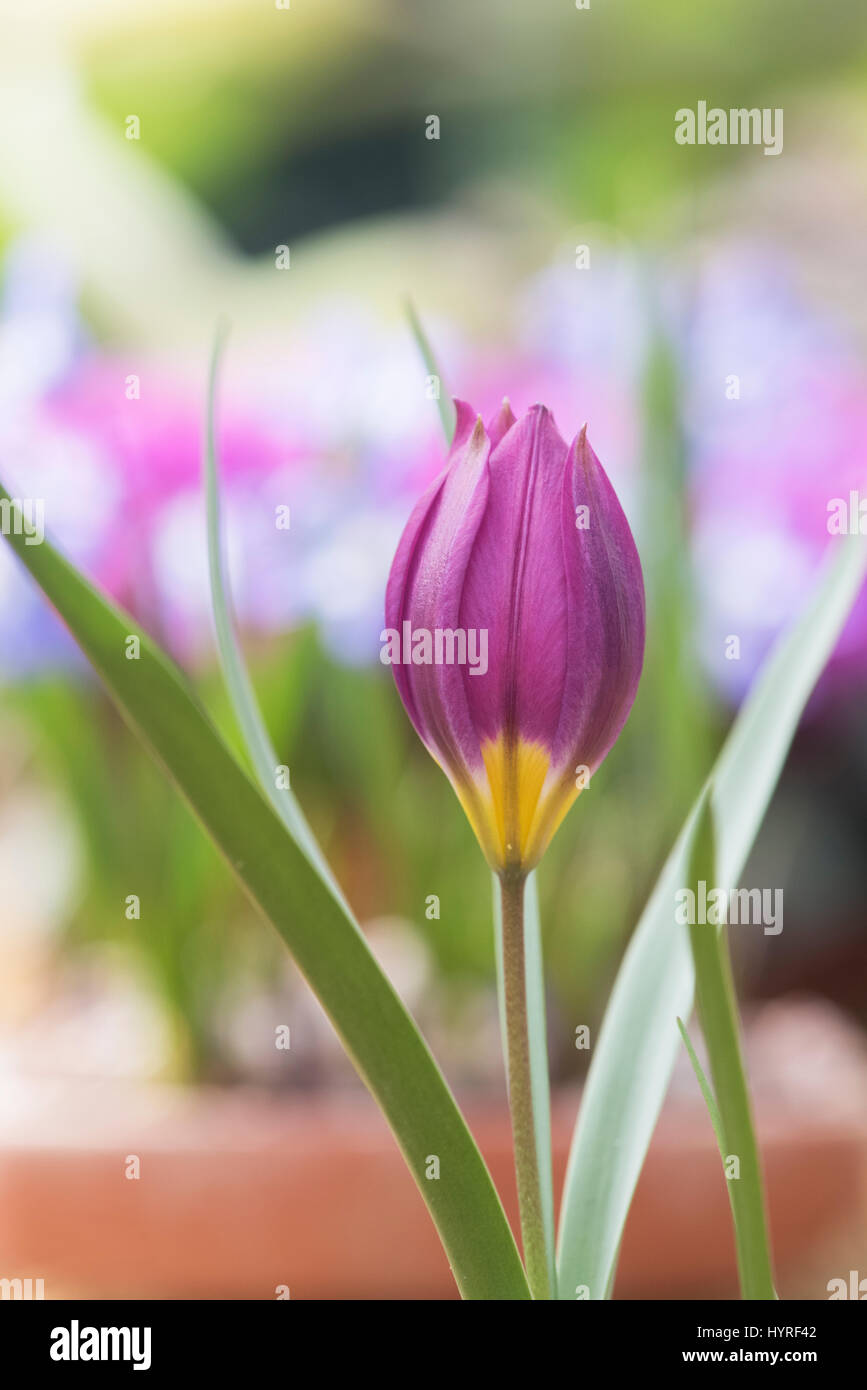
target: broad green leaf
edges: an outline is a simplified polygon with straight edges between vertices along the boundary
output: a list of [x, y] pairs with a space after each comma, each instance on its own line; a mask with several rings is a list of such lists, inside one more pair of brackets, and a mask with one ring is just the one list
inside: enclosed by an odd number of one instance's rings
[[[578, 1287], [585, 1286], [593, 1299], [606, 1297], [629, 1207], [668, 1085], [678, 1042], [676, 1017], [686, 1018], [692, 1009], [694, 977], [688, 935], [674, 920], [675, 891], [686, 884], [696, 816], [694, 807], [665, 865], [622, 962], [596, 1045], [570, 1153], [561, 1211], [558, 1266], [560, 1298], [575, 1298]], [[800, 618], [776, 644], [743, 705], [711, 774], [720, 882], [732, 887], [737, 883], [765, 813], [805, 705], [831, 653], [862, 584], [867, 566], [867, 547], [860, 536], [834, 542], [825, 568]]]
[[[552, 1296], [556, 1298], [556, 1272], [549, 1071], [547, 1044], [546, 1005], [538, 892], [536, 876], [534, 872], [527, 877], [524, 896], [525, 962], [528, 1030], [535, 1137], [550, 1284]], [[501, 917], [501, 898], [498, 878], [493, 874], [492, 879], [496, 963], [503, 1058], [508, 1057]]]
[[[279, 932], [329, 1016], [351, 1060], [382, 1109], [436, 1224], [463, 1296], [478, 1299], [526, 1299], [530, 1295], [517, 1249], [486, 1167], [440, 1073], [416, 1027], [358, 931], [269, 804], [231, 754], [180, 673], [129, 617], [104, 599], [48, 542], [30, 545], [21, 525], [9, 528], [8, 541], [74, 635], [128, 721], [184, 795], [252, 899]], [[439, 1157], [440, 1179], [429, 1181], [425, 1172], [433, 1155]], [[12, 505], [10, 513], [19, 521], [21, 513]], [[0, 501], [10, 502], [0, 487]]]

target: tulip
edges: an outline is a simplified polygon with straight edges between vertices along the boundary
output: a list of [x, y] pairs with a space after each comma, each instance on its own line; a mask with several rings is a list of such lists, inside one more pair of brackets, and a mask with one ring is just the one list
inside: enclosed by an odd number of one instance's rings
[[487, 429], [466, 404], [457, 401], [457, 428], [446, 468], [415, 507], [398, 546], [387, 588], [383, 660], [392, 660], [398, 691], [418, 734], [451, 781], [491, 867], [500, 875], [523, 876], [537, 864], [562, 820], [618, 737], [633, 703], [641, 669], [644, 640], [644, 594], [640, 562], [626, 518], [583, 429], [568, 448], [546, 407], [537, 404], [518, 422], [506, 401]]
[[549, 410], [537, 404], [518, 422], [506, 402], [487, 430], [469, 406], [457, 401], [457, 428], [446, 468], [415, 507], [398, 546], [387, 586], [383, 660], [393, 664], [398, 691], [420, 738], [451, 780], [489, 863], [500, 879], [503, 989], [509, 1089], [522, 1236], [529, 1285], [535, 1298], [550, 1298], [555, 1276], [543, 1212], [536, 1143], [527, 1013], [524, 929], [524, 881], [541, 857], [567, 811], [615, 742], [633, 704], [642, 664], [645, 620], [642, 573], [633, 538], [618, 500], [583, 431], [568, 448]]

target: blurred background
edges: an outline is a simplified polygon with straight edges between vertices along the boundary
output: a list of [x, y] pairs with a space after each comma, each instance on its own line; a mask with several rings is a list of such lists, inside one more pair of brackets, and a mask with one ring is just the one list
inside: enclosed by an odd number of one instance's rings
[[[573, 1043], [582, 1023], [595, 1035], [630, 929], [729, 724], [775, 636], [799, 610], [822, 565], [831, 499], [866, 494], [867, 382], [867, 16], [856, 0], [737, 0], [708, 12], [681, 2], [419, 4], [405, 0], [205, 0], [3, 1], [0, 20], [0, 474], [12, 494], [43, 498], [52, 538], [175, 655], [234, 744], [238, 744], [213, 654], [199, 460], [207, 360], [218, 319], [232, 324], [218, 413], [231, 580], [245, 648], [270, 729], [301, 801], [380, 959], [422, 1026], [511, 1201], [487, 871], [451, 790], [412, 732], [379, 654], [385, 575], [410, 506], [444, 459], [437, 408], [405, 315], [408, 298], [420, 313], [450, 391], [489, 415], [507, 394], [517, 412], [544, 400], [569, 439], [583, 423], [627, 510], [644, 562], [650, 614], [645, 675], [627, 731], [558, 835], [541, 871], [557, 1160], [561, 1168], [589, 1055]], [[318, 1007], [183, 805], [125, 728], [34, 587], [4, 547], [0, 561], [0, 1276], [46, 1277], [48, 1295], [273, 1297], [450, 1296], [450, 1280], [422, 1206]], [[784, 932], [732, 929], [784, 1293], [826, 1298], [826, 1282], [866, 1263], [864, 1193], [867, 990], [867, 596], [864, 591], [809, 709], [743, 883], [785, 890]], [[617, 1292], [626, 1297], [724, 1296], [736, 1288], [724, 1185], [702, 1102], [687, 1065], [676, 1079], [630, 1222]], [[675, 110], [707, 105], [784, 109], [784, 150], [677, 145]]]

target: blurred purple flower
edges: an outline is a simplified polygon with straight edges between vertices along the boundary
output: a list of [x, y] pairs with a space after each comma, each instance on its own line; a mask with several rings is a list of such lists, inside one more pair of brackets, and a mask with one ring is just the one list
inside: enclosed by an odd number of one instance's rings
[[[701, 603], [700, 637], [707, 666], [718, 688], [734, 701], [740, 700], [778, 631], [801, 609], [829, 542], [828, 502], [867, 485], [867, 373], [843, 335], [822, 315], [809, 309], [795, 289], [792, 275], [773, 253], [737, 248], [711, 259], [702, 267], [684, 336], [685, 412], [691, 461], [694, 511], [693, 546]], [[828, 677], [867, 669], [867, 588], [858, 601], [830, 664]], [[739, 658], [726, 657], [728, 637], [739, 638]]]
[[[136, 362], [140, 396], [127, 399], [125, 384], [133, 372], [131, 363], [99, 358], [82, 364], [44, 403], [45, 418], [65, 434], [87, 440], [106, 462], [106, 476], [118, 490], [112, 523], [104, 528], [92, 568], [95, 579], [181, 655], [194, 660], [211, 648], [210, 606], [201, 466], [203, 426], [202, 389], [170, 378], [164, 365]], [[232, 558], [241, 574], [233, 575], [242, 622], [250, 617], [248, 574], [239, 558], [265, 554], [274, 565], [284, 533], [277, 529], [276, 507], [283, 503], [300, 453], [237, 409], [220, 411], [219, 436], [221, 474]]]
[[[518, 414], [545, 400], [569, 437], [586, 421], [627, 514], [637, 527], [642, 439], [642, 378], [650, 339], [646, 309], [650, 287], [681, 350], [700, 606], [699, 639], [712, 681], [732, 701], [741, 698], [773, 637], [801, 603], [828, 543], [827, 502], [862, 488], [866, 410], [863, 365], [832, 324], [808, 306], [774, 252], [738, 247], [705, 258], [694, 282], [682, 271], [648, 273], [634, 256], [596, 245], [590, 269], [576, 269], [571, 249], [515, 291], [513, 327], [495, 347], [472, 343], [446, 320], [427, 321], [448, 381], [460, 379], [486, 419], [497, 411], [504, 379]], [[219, 425], [225, 520], [235, 605], [244, 628], [267, 636], [312, 620], [335, 658], [355, 664], [376, 662], [387, 567], [411, 504], [441, 469], [441, 432], [423, 368], [402, 318], [386, 322], [361, 300], [320, 300], [290, 337], [239, 345], [228, 360]], [[178, 370], [165, 361], [105, 359], [90, 344], [75, 311], [76, 287], [52, 248], [22, 242], [7, 256], [0, 330], [0, 441], [7, 480], [21, 495], [45, 497], [47, 528], [80, 566], [188, 662], [207, 656], [212, 644], [200, 459], [204, 368]], [[5, 547], [0, 547], [0, 676], [70, 659], [71, 645]], [[832, 662], [832, 675], [867, 668], [867, 597], [861, 597]], [[127, 399], [126, 378], [135, 372], [141, 382], [140, 399]], [[740, 659], [726, 659], [726, 637], [740, 637]], [[277, 508], [289, 508], [289, 530], [276, 525]]]
[[[82, 513], [81, 499], [100, 470], [100, 462], [84, 440], [72, 439], [47, 424], [41, 411], [42, 398], [69, 372], [85, 341], [75, 307], [75, 287], [57, 247], [35, 239], [13, 243], [5, 258], [0, 316], [0, 446], [4, 479], [14, 495], [43, 499], [55, 491], [54, 515], [68, 535], [71, 555], [81, 564], [90, 564], [94, 542], [106, 520], [103, 508], [89, 521]], [[0, 546], [0, 679], [78, 662], [77, 649], [5, 544]], [[77, 478], [77, 488], [70, 493], [58, 484], [66, 469]]]

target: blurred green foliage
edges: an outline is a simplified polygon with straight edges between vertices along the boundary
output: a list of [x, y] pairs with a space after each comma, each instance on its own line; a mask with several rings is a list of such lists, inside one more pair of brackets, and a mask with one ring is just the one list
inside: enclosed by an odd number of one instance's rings
[[[682, 0], [622, 0], [615, 6], [596, 0], [586, 12], [563, 0], [526, 5], [483, 0], [471, 7], [449, 0], [434, 7], [397, 0], [338, 0], [281, 11], [255, 10], [239, 2], [207, 13], [181, 10], [169, 46], [161, 22], [142, 16], [131, 43], [128, 25], [84, 48], [85, 71], [93, 101], [118, 129], [131, 109], [141, 116], [151, 152], [205, 202], [241, 248], [255, 253], [273, 247], [275, 225], [284, 236], [299, 236], [368, 215], [429, 206], [489, 172], [509, 174], [558, 202], [567, 216], [604, 219], [633, 232], [666, 217], [668, 199], [716, 176], [738, 152], [721, 147], [710, 162], [673, 141], [673, 110], [702, 98], [727, 105], [804, 106], [833, 78], [837, 94], [862, 94], [867, 48], [867, 13], [860, 0], [741, 0], [707, 9]], [[434, 147], [423, 142], [424, 118], [438, 113], [444, 138]]]
[[[738, 0], [708, 9], [681, 0], [592, 2], [587, 12], [564, 0], [504, 5], [501, 0], [425, 5], [399, 0], [294, 0], [290, 11], [237, 4], [120, 8], [95, 27], [68, 17], [85, 91], [108, 127], [120, 132], [130, 111], [141, 117], [148, 155], [197, 196], [240, 250], [255, 255], [285, 238], [327, 231], [373, 215], [440, 207], [495, 178], [540, 198], [562, 224], [600, 219], [631, 234], [668, 231], [703, 182], [721, 173], [737, 152], [723, 148], [709, 162], [673, 140], [674, 111], [701, 98], [730, 105], [784, 105], [806, 122], [827, 99], [863, 106], [867, 29], [864, 0]], [[671, 353], [658, 339], [645, 366], [643, 459], [645, 526], [639, 540], [648, 580], [648, 649], [644, 679], [625, 734], [558, 834], [538, 874], [551, 1000], [574, 1024], [598, 1019], [623, 943], [722, 734], [722, 720], [696, 681], [684, 549], [686, 531], [677, 380]], [[247, 928], [250, 912], [214, 850], [92, 685], [48, 680], [1, 692], [3, 702], [25, 712], [37, 734], [37, 757], [64, 788], [82, 829], [88, 862], [85, 895], [70, 911], [70, 941], [120, 940], [128, 944], [173, 1022], [179, 1070], [199, 1075], [220, 1074], [220, 1013], [226, 993], [280, 969], [279, 944]], [[247, 653], [275, 747], [291, 766], [293, 786], [359, 916], [401, 915], [424, 932], [441, 973], [456, 983], [494, 979], [488, 872], [447, 780], [419, 746], [386, 671], [339, 668], [306, 630], [281, 645]], [[238, 741], [215, 673], [202, 681], [203, 697], [236, 747]], [[148, 904], [147, 922], [127, 922], [122, 905], [132, 891]], [[423, 142], [427, 114], [441, 116], [442, 141]], [[425, 898], [434, 892], [442, 900], [439, 920], [425, 918]]]

